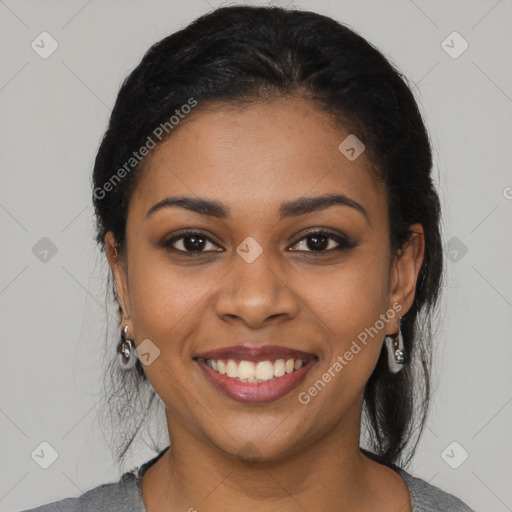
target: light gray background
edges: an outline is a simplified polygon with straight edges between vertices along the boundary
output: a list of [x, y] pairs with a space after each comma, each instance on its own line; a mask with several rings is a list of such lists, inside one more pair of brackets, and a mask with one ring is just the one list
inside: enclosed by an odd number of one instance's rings
[[[30, 1], [0, 0], [0, 39], [2, 62], [0, 69], [1, 147], [0, 217], [2, 236], [0, 283], [0, 308], [2, 337], [0, 427], [0, 510], [13, 511], [80, 494], [99, 484], [118, 480], [119, 474], [95, 421], [101, 389], [106, 334], [105, 281], [107, 267], [94, 243], [90, 180], [94, 157], [122, 79], [134, 68], [150, 45], [218, 5], [214, 0], [172, 1]], [[415, 93], [426, 118], [435, 151], [435, 171], [444, 209], [444, 239], [450, 249], [434, 369], [434, 400], [427, 429], [410, 472], [460, 497], [476, 510], [502, 512], [512, 510], [512, 371], [512, 314], [512, 175], [511, 171], [512, 99], [511, 44], [512, 0], [406, 1], [298, 1], [292, 5], [326, 14], [348, 24], [384, 52], [416, 84]], [[42, 59], [30, 46], [43, 30], [49, 32], [60, 46], [48, 59]], [[58, 459], [46, 470], [35, 463], [30, 454], [45, 440], [58, 452]], [[440, 45], [455, 30], [469, 43], [469, 48], [455, 60]], [[50, 238], [58, 252], [44, 263], [32, 250], [41, 237]], [[132, 466], [148, 460], [154, 453], [142, 447], [131, 454]], [[447, 452], [453, 465], [467, 451], [470, 457], [455, 470], [441, 456], [453, 441], [459, 444]], [[111, 322], [110, 343], [117, 343], [117, 330]]]

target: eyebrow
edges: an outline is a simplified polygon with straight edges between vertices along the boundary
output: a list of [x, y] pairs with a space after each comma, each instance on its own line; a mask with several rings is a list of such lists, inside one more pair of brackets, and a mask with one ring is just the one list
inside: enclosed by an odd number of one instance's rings
[[[369, 224], [371, 224], [366, 209], [359, 203], [342, 194], [326, 194], [314, 197], [300, 197], [296, 199], [282, 203], [279, 209], [280, 218], [283, 219], [302, 215], [326, 209], [336, 205], [348, 206], [360, 212], [366, 219]], [[231, 218], [230, 209], [220, 201], [181, 196], [179, 197], [167, 197], [154, 205], [148, 210], [145, 216], [146, 219], [160, 209], [171, 207], [179, 207], [204, 215], [222, 219], [227, 219]]]

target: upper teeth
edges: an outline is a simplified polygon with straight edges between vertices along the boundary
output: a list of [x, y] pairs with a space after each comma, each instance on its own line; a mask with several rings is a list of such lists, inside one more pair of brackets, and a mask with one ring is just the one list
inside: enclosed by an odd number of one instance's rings
[[276, 377], [281, 377], [301, 368], [306, 361], [297, 359], [278, 359], [274, 361], [268, 360], [256, 362], [244, 360], [236, 361], [232, 359], [227, 360], [210, 360], [206, 359], [206, 364], [216, 371], [229, 377], [243, 381], [252, 383], [269, 381]]

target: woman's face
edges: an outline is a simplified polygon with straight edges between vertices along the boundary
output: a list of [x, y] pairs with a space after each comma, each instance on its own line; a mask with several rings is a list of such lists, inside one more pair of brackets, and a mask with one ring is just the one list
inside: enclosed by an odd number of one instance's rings
[[[129, 204], [126, 232], [126, 259], [116, 260], [110, 233], [107, 237], [108, 254], [125, 314], [129, 316], [129, 331], [139, 349], [148, 379], [166, 406], [172, 442], [173, 426], [185, 429], [193, 438], [231, 454], [241, 453], [250, 446], [255, 457], [276, 458], [291, 453], [330, 433], [359, 436], [360, 406], [365, 384], [376, 364], [385, 334], [397, 332], [398, 320], [410, 307], [422, 256], [422, 246], [413, 244], [396, 263], [391, 262], [386, 194], [370, 172], [366, 152], [354, 159], [350, 150], [338, 148], [350, 133], [337, 130], [310, 103], [301, 99], [283, 99], [251, 105], [244, 110], [216, 109], [194, 113], [168, 140], [150, 153], [145, 172]], [[199, 212], [175, 204], [151, 209], [164, 199], [176, 197], [215, 202], [217, 207]], [[207, 366], [201, 357], [213, 350], [236, 346], [259, 348], [271, 345], [282, 347], [277, 352], [233, 351], [211, 356], [218, 371]], [[328, 195], [345, 196], [342, 200], [316, 208], [313, 199]], [[234, 375], [237, 370], [246, 376], [273, 381], [242, 383]], [[289, 359], [309, 360], [296, 377], [295, 365]], [[226, 360], [228, 377], [218, 359]], [[184, 228], [196, 233], [183, 236]], [[300, 351], [306, 355], [294, 354], [285, 349]]]

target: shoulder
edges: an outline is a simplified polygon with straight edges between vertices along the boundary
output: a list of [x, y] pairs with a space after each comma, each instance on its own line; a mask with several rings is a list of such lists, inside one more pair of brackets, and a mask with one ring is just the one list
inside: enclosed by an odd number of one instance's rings
[[36, 508], [22, 511], [20, 512], [102, 512], [106, 511], [113, 512], [147, 512], [142, 497], [139, 485], [142, 477], [146, 470], [158, 460], [171, 446], [167, 446], [151, 459], [140, 466], [123, 474], [118, 482], [103, 484], [88, 491], [76, 498], [68, 498], [58, 501], [46, 504]]
[[453, 512], [476, 512], [457, 497], [442, 490], [430, 484], [424, 480], [413, 476], [401, 468], [395, 467], [404, 480], [409, 491], [412, 509], [413, 512], [437, 512], [441, 510]]
[[113, 483], [103, 484], [88, 491], [76, 498], [68, 498], [64, 499], [20, 512], [102, 512], [106, 510], [114, 512], [146, 512], [146, 511], [140, 496], [134, 472], [126, 472], [117, 483]]

